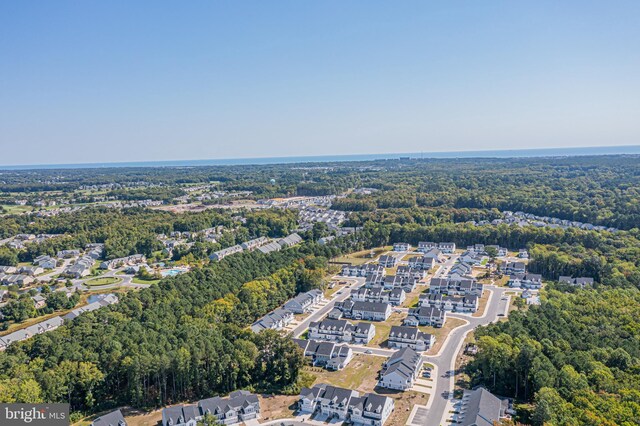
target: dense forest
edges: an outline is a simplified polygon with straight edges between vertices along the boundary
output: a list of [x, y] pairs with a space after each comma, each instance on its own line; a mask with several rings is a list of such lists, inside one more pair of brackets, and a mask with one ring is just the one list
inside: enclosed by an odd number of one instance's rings
[[319, 286], [327, 268], [326, 259], [338, 253], [338, 249], [309, 244], [266, 255], [254, 252], [236, 255], [183, 275], [165, 279], [157, 286], [123, 295], [119, 304], [86, 314], [62, 328], [13, 345], [0, 356], [0, 399], [4, 402], [69, 401], [74, 411], [89, 411], [113, 405], [129, 404], [140, 407], [148, 407], [226, 392], [242, 387], [295, 392], [302, 357], [292, 342], [275, 332], [256, 335], [244, 328], [252, 321], [276, 307], [298, 292]]
[[530, 420], [535, 425], [551, 424], [556, 425], [630, 426], [640, 424], [640, 299], [640, 292], [633, 290], [608, 289], [604, 290], [582, 290], [571, 293], [554, 290], [547, 291], [541, 306], [532, 306], [527, 312], [514, 312], [507, 321], [479, 329], [476, 333], [479, 349], [477, 357], [467, 368], [476, 384], [481, 383], [498, 394], [524, 401], [534, 400], [535, 404]]
[[[180, 194], [184, 185], [213, 183], [222, 191], [252, 191], [252, 198], [264, 198], [280, 196], [341, 194], [353, 187], [368, 187], [380, 190], [372, 195], [351, 194], [346, 198], [336, 200], [334, 208], [352, 211], [366, 211], [439, 207], [453, 209], [511, 210], [625, 229], [637, 227], [640, 222], [640, 160], [634, 155], [583, 157], [549, 158], [414, 159], [284, 165], [207, 166], [150, 168], [121, 168], [3, 171], [0, 183], [0, 192], [17, 195], [38, 191], [40, 196], [57, 192], [68, 193], [93, 185], [123, 184], [131, 189], [116, 189], [111, 193], [121, 199], [144, 198], [167, 200]], [[146, 189], [139, 185], [155, 185]]]
[[[302, 233], [307, 243], [269, 255], [242, 253], [208, 265], [210, 252], [260, 236], [281, 237], [297, 228], [297, 212], [285, 209], [229, 210], [215, 208], [196, 213], [175, 213], [145, 208], [111, 209], [95, 206], [50, 217], [9, 214], [0, 215], [0, 239], [23, 233], [54, 233], [63, 235], [19, 250], [0, 247], [0, 264], [13, 265], [64, 249], [79, 248], [90, 242], [104, 242], [106, 259], [141, 253], [151, 257], [163, 247], [156, 234], [224, 227], [215, 244], [195, 237], [190, 246], [175, 248], [172, 257], [198, 266], [185, 275], [167, 278], [148, 289], [121, 295], [120, 303], [83, 316], [60, 329], [14, 345], [0, 355], [0, 401], [69, 401], [76, 412], [89, 412], [120, 405], [151, 407], [246, 388], [268, 391], [295, 392], [302, 358], [291, 342], [275, 333], [249, 334], [246, 326], [296, 293], [320, 286], [330, 259], [338, 254], [401, 242], [452, 241], [462, 248], [475, 243], [496, 244], [515, 250], [527, 247], [531, 257], [528, 271], [542, 274], [548, 284], [542, 295], [542, 304], [514, 312], [507, 320], [476, 331], [480, 352], [466, 368], [473, 385], [482, 384], [498, 394], [516, 398], [520, 421], [536, 425], [640, 425], [640, 158], [636, 156], [602, 156], [594, 157], [505, 159], [417, 159], [290, 165], [3, 171], [0, 180], [0, 199], [55, 197], [62, 193], [89, 200], [85, 187], [107, 185], [106, 195], [124, 200], [148, 198], [174, 204], [190, 185], [209, 185], [217, 191], [250, 191], [245, 197], [254, 201], [271, 197], [336, 195], [331, 208], [350, 212], [346, 225], [359, 229], [324, 246], [312, 242], [331, 231], [324, 225]], [[544, 226], [486, 225], [508, 210], [617, 228], [614, 232]], [[594, 277], [594, 287], [581, 290], [554, 283], [562, 275]], [[33, 316], [33, 307], [13, 302], [8, 312], [16, 318]], [[66, 307], [55, 296], [45, 308], [47, 313]], [[213, 206], [226, 200], [207, 201]]]

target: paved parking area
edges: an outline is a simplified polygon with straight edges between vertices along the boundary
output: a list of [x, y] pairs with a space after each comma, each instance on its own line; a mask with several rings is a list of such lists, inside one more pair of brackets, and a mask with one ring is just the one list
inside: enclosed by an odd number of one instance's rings
[[423, 426], [427, 424], [427, 415], [428, 409], [423, 406], [416, 405], [413, 410], [409, 418], [408, 424], [410, 425]]

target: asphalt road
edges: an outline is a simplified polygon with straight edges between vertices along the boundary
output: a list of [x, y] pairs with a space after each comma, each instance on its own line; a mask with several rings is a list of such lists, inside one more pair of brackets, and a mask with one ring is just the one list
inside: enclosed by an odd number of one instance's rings
[[434, 391], [427, 404], [428, 411], [423, 426], [436, 426], [444, 424], [445, 414], [448, 414], [447, 406], [450, 399], [449, 394], [453, 393], [455, 375], [451, 373], [455, 368], [455, 361], [468, 333], [479, 326], [486, 325], [499, 319], [499, 314], [507, 315], [510, 296], [506, 296], [507, 300], [502, 300], [505, 291], [514, 291], [514, 289], [490, 286], [484, 287], [492, 293], [486, 307], [483, 317], [474, 317], [462, 314], [448, 313], [448, 316], [465, 320], [467, 324], [453, 330], [447, 338], [439, 353], [434, 356], [424, 356], [424, 361], [433, 364], [437, 367], [438, 376], [434, 378]]
[[341, 302], [350, 297], [351, 291], [360, 287], [365, 284], [365, 278], [348, 277], [343, 277], [333, 277], [336, 279], [334, 280], [347, 281], [348, 285], [341, 285], [341, 289], [337, 291], [326, 305], [313, 312], [292, 330], [293, 336], [296, 338], [303, 334], [308, 327], [309, 323], [322, 319], [326, 314], [332, 310], [337, 302]]

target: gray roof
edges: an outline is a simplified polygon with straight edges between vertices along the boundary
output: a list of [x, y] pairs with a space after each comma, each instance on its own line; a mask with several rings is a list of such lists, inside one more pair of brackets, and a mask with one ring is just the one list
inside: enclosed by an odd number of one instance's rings
[[493, 426], [493, 422], [498, 420], [503, 417], [506, 407], [506, 402], [498, 398], [482, 387], [472, 391], [465, 391], [463, 402], [465, 413], [461, 423], [462, 426]]
[[389, 307], [389, 303], [377, 302], [357, 301], [353, 303], [352, 311], [358, 311], [375, 312], [382, 313], [387, 311]]
[[408, 378], [413, 378], [421, 363], [422, 357], [416, 351], [408, 347], [407, 347], [395, 352], [385, 363], [381, 376], [382, 377], [392, 373], [397, 373]]
[[118, 410], [108, 413], [97, 418], [92, 422], [91, 426], [126, 426], [127, 424], [120, 410]]
[[236, 411], [241, 411], [248, 406], [254, 406], [258, 412], [259, 406], [259, 401], [256, 395], [244, 390], [233, 391], [227, 398], [215, 397], [206, 399], [198, 402], [198, 406], [202, 411], [203, 414], [209, 412], [213, 414], [228, 412], [230, 409]]

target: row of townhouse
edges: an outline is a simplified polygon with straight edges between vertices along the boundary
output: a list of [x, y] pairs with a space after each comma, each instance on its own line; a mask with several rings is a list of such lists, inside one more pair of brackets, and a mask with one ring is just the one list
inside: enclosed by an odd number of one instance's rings
[[425, 252], [420, 252], [422, 253], [424, 258], [432, 258], [434, 261], [434, 263], [443, 263], [446, 259], [446, 258], [443, 251], [437, 248], [433, 248]]
[[40, 268], [47, 269], [53, 269], [57, 267], [57, 259], [47, 255], [42, 255], [37, 257], [33, 260], [33, 264], [39, 266]]
[[428, 307], [424, 306], [409, 309], [408, 315], [403, 322], [404, 325], [411, 326], [430, 326], [438, 328], [443, 326], [446, 320], [446, 316], [445, 311], [432, 306]]
[[503, 273], [508, 275], [525, 274], [526, 272], [526, 263], [525, 263], [521, 261], [518, 261], [514, 262], [509, 262], [505, 264], [502, 265], [502, 269]]
[[258, 418], [260, 411], [260, 403], [257, 395], [251, 393], [243, 390], [231, 392], [228, 397], [213, 397], [199, 401], [194, 405], [179, 405], [162, 409], [162, 426], [196, 426], [207, 415], [213, 416], [219, 424], [228, 425], [237, 424]]
[[265, 237], [260, 237], [255, 239], [254, 239], [244, 242], [240, 244], [243, 250], [253, 250], [269, 242], [269, 239]]
[[393, 251], [396, 252], [406, 252], [411, 251], [411, 245], [407, 243], [402, 242], [398, 242], [393, 244]]
[[592, 286], [594, 282], [594, 279], [589, 277], [575, 277], [575, 278], [567, 276], [560, 276], [558, 280], [561, 283], [569, 284], [575, 286], [583, 288], [587, 286]]
[[432, 334], [424, 333], [417, 327], [408, 326], [404, 325], [405, 326], [392, 326], [390, 332], [388, 339], [388, 347], [401, 349], [407, 347], [419, 352], [429, 350], [435, 342], [435, 338]]
[[413, 386], [421, 371], [423, 366], [423, 356], [408, 346], [395, 352], [383, 365], [378, 383], [379, 386], [384, 388], [405, 391]]
[[364, 288], [369, 288], [382, 287], [386, 290], [390, 290], [396, 288], [402, 288], [407, 293], [409, 293], [415, 289], [417, 281], [415, 274], [405, 274], [401, 275], [370, 275], [366, 277]]
[[270, 240], [264, 237], [262, 237], [255, 239], [214, 252], [209, 257], [211, 261], [218, 261], [228, 256], [245, 251], [258, 250], [265, 254], [274, 251], [278, 251], [285, 247], [290, 247], [302, 242], [302, 238], [297, 233], [293, 233], [275, 242], [270, 242]]
[[444, 278], [432, 278], [430, 281], [429, 293], [434, 294], [459, 295], [473, 295], [481, 297], [483, 292], [483, 285], [472, 278], [457, 278], [446, 277]]
[[455, 252], [456, 248], [455, 243], [451, 242], [443, 242], [439, 243], [429, 242], [419, 242], [417, 251], [425, 253], [433, 249], [438, 249], [444, 253], [451, 254]]
[[417, 282], [422, 280], [426, 277], [426, 273], [427, 269], [417, 268], [410, 265], [409, 266], [403, 265], [399, 265], [396, 270], [396, 276], [406, 280]]
[[303, 413], [319, 413], [342, 422], [348, 422], [359, 425], [383, 426], [395, 408], [393, 398], [372, 393], [361, 394], [357, 391], [324, 384], [318, 384], [311, 388], [302, 388], [297, 408]]
[[262, 317], [251, 325], [251, 330], [256, 333], [266, 329], [270, 329], [279, 330], [287, 326], [294, 318], [294, 314], [302, 314], [310, 311], [324, 299], [322, 291], [315, 289], [308, 292], [300, 294], [286, 302], [283, 307], [275, 310]]
[[3, 351], [9, 347], [12, 343], [25, 340], [39, 334], [54, 330], [63, 325], [64, 321], [60, 316], [57, 316], [49, 319], [14, 332], [0, 337], [0, 351]]
[[504, 247], [497, 245], [493, 245], [475, 244], [467, 247], [467, 252], [483, 255], [488, 255], [489, 251], [494, 250], [496, 253], [496, 257], [504, 257], [508, 255], [508, 249]]
[[406, 292], [401, 288], [396, 288], [388, 290], [385, 290], [381, 287], [373, 287], [367, 288], [363, 287], [351, 292], [351, 297], [354, 301], [363, 302], [371, 302], [388, 303], [395, 306], [398, 306], [402, 304], [406, 298]]
[[378, 259], [378, 264], [381, 266], [386, 268], [390, 268], [394, 267], [398, 264], [399, 260], [396, 256], [390, 255], [381, 255]]
[[354, 277], [365, 277], [372, 274], [377, 275], [386, 275], [386, 270], [382, 265], [374, 264], [364, 264], [360, 265], [343, 265], [341, 275], [345, 276]]
[[441, 294], [435, 294], [429, 293], [420, 295], [420, 307], [433, 307], [443, 311], [462, 312], [471, 313], [476, 312], [479, 306], [479, 297], [475, 295], [456, 296], [452, 296]]
[[293, 339], [296, 344], [300, 347], [306, 357], [311, 359], [313, 366], [325, 367], [328, 370], [336, 371], [341, 370], [347, 366], [353, 357], [353, 351], [348, 345], [340, 345], [333, 342], [297, 339]]
[[223, 259], [226, 257], [243, 251], [243, 249], [241, 245], [235, 245], [228, 247], [213, 253], [209, 256], [210, 260], [214, 261], [218, 261]]
[[375, 335], [375, 326], [370, 323], [359, 323], [353, 324], [345, 320], [339, 319], [326, 319], [316, 322], [309, 323], [308, 338], [311, 340], [319, 340], [337, 342], [353, 343], [358, 344], [366, 344], [370, 342]]
[[88, 312], [94, 311], [105, 306], [113, 304], [118, 303], [119, 299], [115, 294], [106, 294], [102, 295], [99, 295], [96, 301], [81, 307], [73, 310], [67, 314], [63, 316], [63, 319], [69, 321], [73, 320], [82, 314]]
[[507, 399], [498, 398], [483, 387], [479, 387], [474, 390], [464, 390], [461, 400], [457, 403], [455, 407], [458, 414], [458, 423], [464, 426], [481, 425], [491, 425], [498, 424], [500, 420], [509, 417], [507, 413], [509, 403]]
[[542, 276], [539, 274], [525, 273], [527, 274], [518, 274], [510, 275], [508, 283], [509, 286], [514, 288], [533, 289], [540, 289], [542, 286]]
[[449, 272], [449, 276], [454, 277], [452, 276], [457, 276], [466, 278], [471, 276], [473, 269], [472, 264], [462, 261], [457, 263], [451, 268]]
[[89, 275], [95, 261], [92, 257], [87, 256], [83, 256], [77, 260], [74, 264], [67, 266], [63, 272], [64, 276], [72, 277], [78, 279], [85, 276]]
[[386, 275], [382, 281], [381, 285], [385, 290], [389, 290], [398, 288], [402, 288], [406, 293], [409, 293], [415, 289], [416, 284], [416, 280], [411, 277], [402, 276], [396, 275]]
[[69, 249], [67, 250], [61, 250], [57, 252], [56, 257], [61, 259], [66, 258], [71, 258], [80, 256], [81, 252], [81, 250], [77, 249]]
[[459, 256], [458, 261], [472, 266], [480, 266], [484, 262], [488, 260], [487, 256], [476, 252], [466, 251]]
[[294, 318], [294, 313], [286, 309], [279, 308], [264, 316], [255, 322], [251, 325], [251, 329], [254, 333], [258, 333], [263, 330], [268, 329], [279, 330], [287, 326]]
[[0, 272], [0, 284], [9, 286], [11, 285], [15, 285], [19, 287], [23, 287], [27, 286], [35, 281], [35, 278], [29, 275], [19, 274], [7, 274]]
[[388, 303], [380, 302], [354, 301], [353, 299], [349, 299], [343, 302], [339, 302], [335, 304], [335, 308], [341, 311], [344, 318], [369, 321], [386, 321], [389, 317], [392, 311], [391, 305]]
[[296, 314], [301, 314], [306, 313], [311, 311], [314, 306], [315, 306], [323, 300], [323, 295], [322, 291], [318, 289], [314, 289], [307, 292], [306, 293], [302, 293], [291, 299], [284, 304], [284, 309], [288, 310]]
[[100, 269], [115, 269], [122, 266], [131, 266], [144, 263], [146, 262], [146, 257], [142, 254], [136, 254], [128, 256], [109, 260], [102, 261], [100, 265]]
[[427, 271], [433, 268], [437, 262], [435, 256], [417, 256], [409, 259], [408, 263], [408, 267], [413, 268], [418, 270]]

